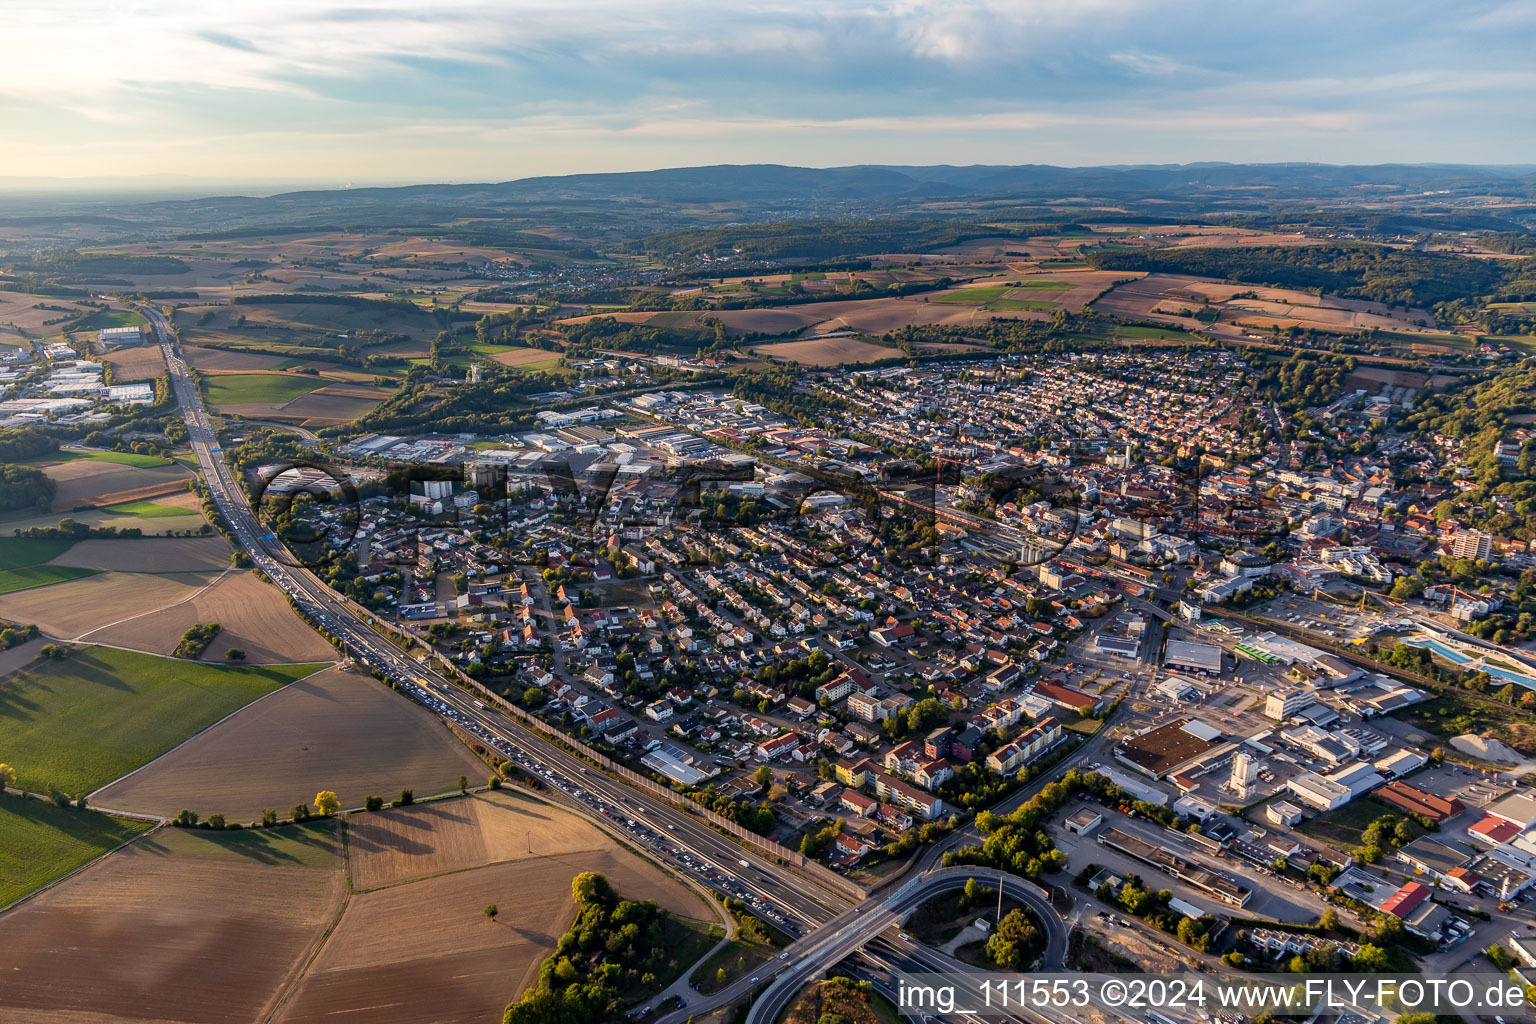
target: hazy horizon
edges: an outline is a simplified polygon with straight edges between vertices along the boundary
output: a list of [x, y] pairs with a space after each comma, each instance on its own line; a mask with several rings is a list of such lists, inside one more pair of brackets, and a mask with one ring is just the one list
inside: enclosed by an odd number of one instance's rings
[[1528, 68], [1536, 11], [1529, 3], [1473, 2], [1454, 11], [1425, 3], [1159, 4], [1145, 0], [883, 1], [842, 10], [788, 0], [720, 8], [693, 0], [663, 5], [606, 0], [578, 5], [449, 0], [426, 12], [403, 0], [355, 6], [331, 0], [273, 0], [257, 9], [69, 0], [10, 10], [0, 52], [0, 109], [6, 116], [7, 172], [20, 177], [124, 177], [173, 172], [205, 181], [461, 182], [728, 163], [780, 163], [802, 166], [944, 163], [1089, 165], [1199, 162], [1536, 164], [1535, 71]]

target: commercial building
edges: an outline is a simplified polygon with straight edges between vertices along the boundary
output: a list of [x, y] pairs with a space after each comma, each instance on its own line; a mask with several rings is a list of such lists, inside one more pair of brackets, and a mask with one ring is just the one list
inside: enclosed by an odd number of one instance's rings
[[1118, 744], [1114, 750], [1116, 759], [1155, 778], [1173, 774], [1197, 762], [1203, 763], [1207, 756], [1222, 749], [1232, 749], [1233, 745], [1223, 743], [1220, 732], [1206, 723], [1181, 717]]
[[1381, 784], [1384, 780], [1369, 764], [1358, 762], [1326, 775], [1319, 775], [1313, 772], [1302, 772], [1286, 782], [1287, 790], [1304, 803], [1320, 811], [1333, 810]]
[[1166, 667], [1179, 671], [1196, 672], [1211, 676], [1219, 676], [1222, 668], [1222, 653], [1220, 648], [1214, 645], [1178, 640], [1169, 640], [1166, 645], [1164, 663]]
[[1283, 721], [1293, 716], [1316, 700], [1316, 689], [1311, 686], [1300, 686], [1274, 692], [1266, 696], [1265, 711], [1266, 716], [1277, 721]]
[[1466, 806], [1458, 799], [1440, 797], [1401, 781], [1393, 781], [1377, 791], [1374, 798], [1382, 800], [1406, 812], [1420, 816], [1438, 824], [1462, 812]]
[[1253, 893], [1250, 887], [1205, 868], [1170, 851], [1115, 828], [1109, 828], [1098, 834], [1096, 841], [1106, 847], [1155, 867], [1167, 874], [1233, 906], [1243, 907]]

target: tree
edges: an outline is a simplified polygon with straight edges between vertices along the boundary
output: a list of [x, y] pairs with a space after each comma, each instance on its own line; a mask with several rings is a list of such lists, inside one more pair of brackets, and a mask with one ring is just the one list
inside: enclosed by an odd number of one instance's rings
[[184, 808], [178, 814], [173, 820], [173, 824], [182, 827], [194, 827], [199, 819], [196, 813]]
[[488, 785], [491, 790], [500, 790], [502, 787], [502, 777], [498, 774], [491, 774], [488, 779]]
[[278, 823], [278, 815], [275, 809], [264, 809], [261, 818], [261, 825], [264, 827], [275, 827]]
[[1386, 951], [1379, 946], [1369, 943], [1360, 946], [1358, 953], [1349, 961], [1354, 970], [1364, 973], [1379, 973], [1388, 970], [1388, 961]]
[[320, 815], [327, 817], [336, 815], [341, 809], [340, 801], [333, 791], [325, 790], [317, 793], [314, 802], [315, 807]]
[[403, 789], [397, 799], [393, 802], [393, 806], [399, 807], [412, 805], [414, 801], [412, 789]]
[[460, 794], [463, 795], [467, 792], [468, 780], [465, 775], [458, 776], [457, 784]]
[[980, 895], [980, 887], [974, 878], [969, 878], [963, 890], [962, 903], [962, 909], [968, 909], [976, 905]]
[[226, 827], [226, 820], [223, 814], [219, 813], [213, 813], [208, 816], [207, 821], [211, 829], [223, 831]]
[[364, 804], [365, 811], [377, 811], [381, 809], [384, 802], [382, 797], [375, 795], [370, 795], [365, 797]]
[[1333, 931], [1338, 929], [1339, 925], [1339, 916], [1335, 908], [1329, 907], [1322, 914], [1319, 919], [1318, 924], [1319, 928], [1325, 931]]
[[4, 763], [0, 763], [0, 790], [11, 788], [16, 785], [16, 774], [14, 769], [8, 764]]
[[1490, 961], [1501, 970], [1508, 970], [1512, 964], [1512, 959], [1507, 949], [1501, 945], [1496, 943], [1489, 946], [1486, 952]]
[[616, 894], [603, 874], [592, 872], [582, 872], [573, 878], [572, 883], [573, 897], [578, 905], [583, 907], [589, 904], [595, 904], [603, 906], [611, 906], [616, 900]]
[[242, 662], [246, 660], [246, 652], [242, 649], [232, 647], [226, 651], [226, 660], [233, 662]]
[[295, 805], [290, 812], [290, 817], [294, 823], [300, 823], [308, 821], [312, 816], [311, 806], [301, 803]]
[[759, 767], [754, 773], [753, 778], [759, 787], [765, 786], [771, 783], [773, 777], [771, 768], [766, 764]]
[[493, 902], [484, 909], [483, 913], [487, 920], [494, 921], [499, 912], [497, 905]]
[[1022, 955], [1016, 943], [1005, 938], [999, 933], [995, 933], [987, 940], [986, 951], [990, 959], [998, 966], [1010, 969], [1016, 969], [1021, 965]]

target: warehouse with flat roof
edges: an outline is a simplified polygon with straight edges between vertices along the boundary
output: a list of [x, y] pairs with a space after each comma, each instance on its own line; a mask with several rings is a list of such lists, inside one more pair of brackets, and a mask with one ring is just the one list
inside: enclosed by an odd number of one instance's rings
[[1220, 647], [1214, 645], [1180, 640], [1169, 640], [1166, 645], [1164, 660], [1164, 665], [1175, 670], [1204, 673], [1209, 676], [1218, 676], [1222, 669], [1222, 652]]

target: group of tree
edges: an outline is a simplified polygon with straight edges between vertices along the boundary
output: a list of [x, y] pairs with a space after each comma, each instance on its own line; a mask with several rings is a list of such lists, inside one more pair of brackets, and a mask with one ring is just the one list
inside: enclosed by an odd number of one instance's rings
[[577, 908], [577, 919], [559, 939], [555, 953], [542, 963], [536, 983], [505, 1011], [502, 1024], [585, 1024], [610, 1018], [618, 1011], [623, 993], [655, 987], [657, 976], [675, 968], [668, 940], [669, 913], [651, 901], [639, 902], [622, 899], [602, 874], [583, 872], [572, 880], [572, 892]]

